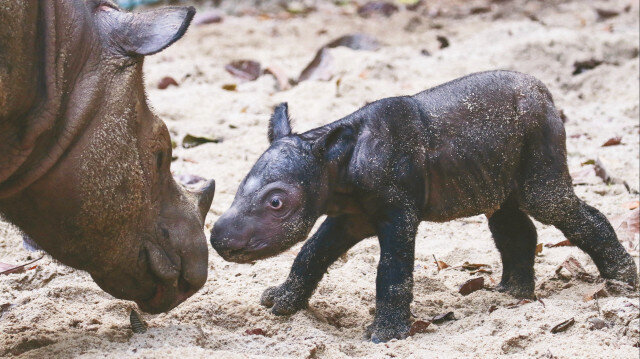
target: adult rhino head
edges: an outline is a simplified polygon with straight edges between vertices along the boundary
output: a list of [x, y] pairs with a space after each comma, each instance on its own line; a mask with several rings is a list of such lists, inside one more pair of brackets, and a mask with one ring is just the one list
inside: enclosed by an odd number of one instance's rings
[[142, 67], [144, 56], [159, 52], [180, 38], [185, 32], [195, 12], [191, 7], [168, 7], [141, 13], [124, 13], [113, 2], [104, 0], [38, 1], [7, 0], [0, 5], [0, 90], [0, 214], [16, 225], [56, 259], [69, 266], [87, 271], [101, 288], [118, 298], [136, 301], [144, 311], [155, 313], [169, 310], [190, 296], [204, 284], [207, 276], [207, 247], [202, 225], [213, 198], [214, 182], [209, 182], [200, 192], [188, 192], [175, 182], [170, 173], [171, 151], [170, 136], [165, 125], [149, 108], [144, 91]]

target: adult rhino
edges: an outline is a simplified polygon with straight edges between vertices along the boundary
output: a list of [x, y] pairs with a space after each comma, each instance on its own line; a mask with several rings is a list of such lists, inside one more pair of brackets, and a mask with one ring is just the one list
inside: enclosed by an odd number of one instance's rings
[[88, 272], [102, 289], [118, 298], [136, 301], [143, 311], [154, 313], [168, 311], [197, 291], [205, 282], [207, 275], [207, 248], [202, 226], [214, 194], [214, 181], [209, 182], [200, 192], [192, 193], [177, 185], [170, 173], [171, 151], [170, 137], [166, 126], [149, 108], [145, 95], [142, 68], [144, 56], [159, 52], [183, 36], [195, 12], [192, 7], [168, 7], [141, 13], [123, 13], [112, 1], [88, 0], [5, 0], [0, 3], [0, 214], [17, 226], [53, 257], [65, 264]]

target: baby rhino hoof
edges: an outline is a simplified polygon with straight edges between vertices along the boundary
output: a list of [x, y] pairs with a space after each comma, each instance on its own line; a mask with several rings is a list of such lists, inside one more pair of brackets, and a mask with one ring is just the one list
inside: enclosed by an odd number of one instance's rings
[[368, 326], [366, 330], [365, 339], [370, 341], [376, 344], [388, 341], [392, 339], [406, 339], [409, 335], [410, 329], [410, 325], [407, 323], [394, 323], [378, 324], [374, 321], [375, 322]]
[[263, 293], [260, 301], [261, 305], [271, 309], [271, 312], [276, 315], [290, 315], [295, 313], [298, 311], [307, 307], [307, 301], [299, 297], [294, 291], [289, 289], [285, 284], [282, 285], [268, 288]]
[[535, 299], [534, 290], [534, 284], [525, 285], [519, 284], [512, 281], [507, 282], [502, 282], [495, 288], [500, 292], [505, 292], [511, 295], [516, 298], [521, 299]]

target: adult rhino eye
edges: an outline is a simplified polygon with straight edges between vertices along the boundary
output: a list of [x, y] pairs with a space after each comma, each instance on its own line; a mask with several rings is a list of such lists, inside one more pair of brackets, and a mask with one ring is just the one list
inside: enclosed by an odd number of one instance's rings
[[164, 154], [163, 152], [160, 152], [156, 153], [156, 165], [158, 169], [161, 169], [164, 162]]
[[275, 197], [271, 199], [269, 204], [271, 208], [278, 210], [279, 209], [282, 207], [282, 201], [277, 197]]

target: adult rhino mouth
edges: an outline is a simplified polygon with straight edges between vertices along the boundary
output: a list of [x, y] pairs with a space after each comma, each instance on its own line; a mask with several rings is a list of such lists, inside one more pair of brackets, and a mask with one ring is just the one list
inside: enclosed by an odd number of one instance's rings
[[136, 300], [136, 302], [142, 311], [152, 314], [156, 314], [169, 311], [197, 292], [199, 288], [195, 288], [186, 281], [181, 276], [177, 283], [177, 285], [173, 286], [161, 283], [156, 285], [154, 296], [147, 300]]

